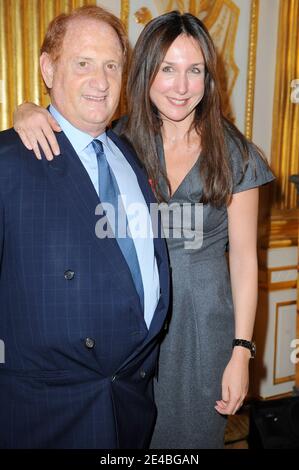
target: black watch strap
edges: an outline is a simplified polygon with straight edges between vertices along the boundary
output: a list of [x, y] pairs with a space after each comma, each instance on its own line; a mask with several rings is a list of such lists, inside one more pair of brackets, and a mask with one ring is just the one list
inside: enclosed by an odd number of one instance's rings
[[251, 354], [251, 358], [254, 358], [256, 354], [256, 347], [255, 342], [242, 339], [234, 339], [232, 343], [232, 348], [234, 348], [236, 346], [241, 346], [246, 348], [250, 350]]

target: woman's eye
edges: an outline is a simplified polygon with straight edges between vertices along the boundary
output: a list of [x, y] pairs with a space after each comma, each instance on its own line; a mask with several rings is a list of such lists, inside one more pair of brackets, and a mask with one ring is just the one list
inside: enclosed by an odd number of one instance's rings
[[85, 68], [87, 66], [87, 62], [85, 61], [80, 61], [79, 64], [80, 68]]
[[193, 67], [195, 68], [192, 68], [192, 72], [196, 74], [200, 74], [204, 71], [203, 70], [197, 67]]
[[172, 72], [173, 70], [173, 68], [169, 66], [164, 66], [162, 69], [163, 72]]

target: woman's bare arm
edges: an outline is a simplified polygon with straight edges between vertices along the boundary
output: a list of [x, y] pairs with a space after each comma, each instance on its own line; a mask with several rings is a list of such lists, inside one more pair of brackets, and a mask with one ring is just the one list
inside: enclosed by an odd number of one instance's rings
[[[229, 250], [230, 272], [235, 318], [235, 337], [251, 341], [252, 337], [256, 311], [258, 283], [257, 250], [257, 226], [259, 188], [253, 188], [233, 195], [231, 203], [228, 208]], [[222, 400], [217, 402], [216, 410], [222, 414], [233, 414], [240, 408], [248, 391], [249, 379], [248, 369], [250, 356], [250, 351], [240, 346], [236, 346], [232, 352], [231, 358], [224, 372], [222, 382]]]
[[14, 129], [18, 134], [26, 148], [33, 151], [38, 159], [42, 159], [40, 149], [41, 148], [44, 153], [47, 160], [52, 160], [54, 156], [60, 155], [60, 151], [54, 132], [60, 132], [61, 128], [53, 116], [45, 109], [32, 103], [23, 103], [16, 108], [13, 118], [14, 124]]

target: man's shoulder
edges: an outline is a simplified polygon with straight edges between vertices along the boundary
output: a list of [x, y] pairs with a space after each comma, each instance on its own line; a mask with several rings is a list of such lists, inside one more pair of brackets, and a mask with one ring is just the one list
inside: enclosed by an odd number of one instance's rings
[[[23, 145], [21, 140], [16, 132], [12, 129], [8, 129], [0, 132], [0, 185], [2, 189], [9, 183], [9, 185], [13, 184], [15, 185], [21, 173], [24, 169], [24, 166], [27, 165], [26, 160], [23, 154], [22, 149], [26, 149]], [[34, 158], [32, 156], [32, 161]]]
[[20, 152], [20, 147], [21, 143], [20, 139], [18, 135], [13, 128], [11, 128], [0, 132], [0, 156], [2, 161], [6, 156], [13, 157], [11, 156]]
[[13, 129], [15, 128], [11, 128], [4, 130], [0, 131], [0, 138], [1, 144], [7, 143], [19, 140], [17, 132]]

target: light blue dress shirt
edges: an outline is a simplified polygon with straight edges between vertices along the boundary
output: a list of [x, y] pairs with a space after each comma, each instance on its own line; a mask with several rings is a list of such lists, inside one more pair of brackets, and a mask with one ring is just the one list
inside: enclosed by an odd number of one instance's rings
[[[158, 303], [160, 295], [160, 285], [157, 264], [154, 252], [153, 233], [151, 221], [147, 206], [135, 174], [130, 165], [120, 150], [107, 135], [104, 133], [95, 138], [102, 142], [107, 160], [116, 178], [124, 206], [125, 206], [130, 231], [132, 235], [140, 267], [143, 284], [144, 294], [144, 316], [148, 329], [149, 327]], [[55, 109], [53, 105], [50, 105], [50, 112], [57, 121], [78, 155], [87, 172], [96, 191], [98, 194], [98, 168], [96, 155], [91, 143], [95, 139], [92, 136], [76, 128], [68, 121]]]

